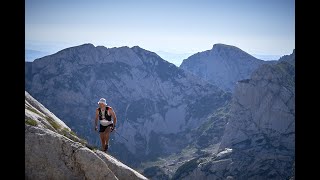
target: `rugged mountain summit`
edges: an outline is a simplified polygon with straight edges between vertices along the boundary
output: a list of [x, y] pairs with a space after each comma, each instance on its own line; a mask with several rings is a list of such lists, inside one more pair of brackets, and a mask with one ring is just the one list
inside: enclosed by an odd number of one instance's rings
[[232, 92], [233, 91], [237, 81], [249, 78], [252, 72], [257, 69], [260, 65], [269, 63], [274, 63], [274, 61], [266, 61], [260, 60], [247, 53], [240, 49], [234, 46], [222, 44], [214, 44], [211, 50], [207, 50], [202, 52], [197, 53], [184, 60], [180, 66], [181, 68], [191, 72], [192, 73], [211, 83], [216, 85], [226, 91]]

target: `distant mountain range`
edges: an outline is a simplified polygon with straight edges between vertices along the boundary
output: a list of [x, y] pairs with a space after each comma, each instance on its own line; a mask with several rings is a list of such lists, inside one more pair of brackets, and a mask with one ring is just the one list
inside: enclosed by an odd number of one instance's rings
[[[179, 67], [183, 61], [185, 59], [186, 59], [194, 53], [184, 53], [165, 51], [155, 51], [155, 53], [156, 53], [163, 59], [174, 64]], [[42, 50], [38, 50], [26, 49], [25, 52], [25, 61], [32, 61], [38, 58], [40, 58], [44, 56], [54, 54], [52, 53], [49, 52], [56, 52], [58, 51], [51, 50], [48, 52]], [[281, 57], [278, 55], [268, 55], [252, 54], [252, 56], [262, 60], [277, 60]]]
[[[117, 114], [118, 120], [118, 132], [129, 141], [115, 134], [111, 135], [110, 153], [123, 162], [133, 167], [141, 167], [141, 163], [146, 163], [161, 159], [165, 162], [161, 167], [156, 165], [145, 169], [144, 174], [147, 178], [158, 179], [194, 179], [197, 173], [204, 179], [216, 179], [216, 175], [226, 178], [260, 178], [265, 175], [271, 178], [289, 177], [293, 174], [293, 170], [284, 171], [294, 166], [294, 127], [294, 70], [295, 54], [286, 55], [275, 61], [264, 61], [256, 58], [236, 47], [222, 44], [215, 44], [211, 50], [197, 53], [184, 60], [180, 67], [166, 61], [155, 53], [146, 50], [137, 46], [131, 47], [108, 48], [89, 44], [84, 44], [79, 46], [71, 47], [50, 55], [25, 63], [25, 74], [26, 90], [34, 97], [68, 125], [71, 129], [89, 142], [98, 146], [100, 142], [98, 135], [93, 129], [94, 112], [100, 97], [105, 97], [108, 104], [112, 106]], [[248, 154], [252, 153], [251, 160], [241, 156], [242, 152]], [[285, 158], [282, 162], [274, 158], [278, 155]], [[263, 153], [267, 153], [271, 160], [263, 159]], [[256, 162], [259, 166], [248, 166], [252, 162]], [[249, 136], [243, 136], [242, 131]], [[276, 152], [274, 157], [270, 152]], [[274, 166], [280, 169], [275, 171]], [[242, 176], [239, 172], [244, 172]], [[276, 140], [280, 138], [281, 142]]]
[[99, 145], [100, 141], [97, 133], [93, 131], [93, 125], [94, 115], [98, 100], [102, 97], [107, 98], [107, 103], [115, 109], [118, 119], [118, 132], [129, 140], [128, 142], [118, 136], [113, 136], [111, 144], [112, 153], [125, 163], [132, 165], [137, 164], [141, 161], [147, 160], [176, 152], [189, 143], [188, 138], [175, 136], [178, 132], [182, 134], [196, 128], [220, 107], [225, 105], [231, 98], [231, 94], [225, 92], [216, 86], [212, 85], [164, 60], [155, 53], [145, 50], [137, 46], [133, 47], [108, 48], [100, 46], [95, 47], [91, 44], [85, 44], [75, 47], [67, 48], [52, 55], [41, 58], [31, 62], [26, 62], [26, 90], [58, 116], [72, 129], [93, 144]]

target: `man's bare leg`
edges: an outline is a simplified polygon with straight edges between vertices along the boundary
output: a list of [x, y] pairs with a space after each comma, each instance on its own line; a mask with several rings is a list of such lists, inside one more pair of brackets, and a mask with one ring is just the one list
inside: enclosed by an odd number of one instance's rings
[[[106, 129], [104, 133], [105, 133], [105, 145], [108, 146], [109, 144], [109, 138], [111, 130], [111, 127], [110, 127], [106, 128]], [[106, 147], [106, 151], [107, 149], [109, 147]]]
[[100, 132], [100, 136], [102, 148], [101, 150], [104, 151], [105, 150], [105, 146], [106, 144], [105, 143], [106, 139], [104, 134], [106, 133], [104, 132]]

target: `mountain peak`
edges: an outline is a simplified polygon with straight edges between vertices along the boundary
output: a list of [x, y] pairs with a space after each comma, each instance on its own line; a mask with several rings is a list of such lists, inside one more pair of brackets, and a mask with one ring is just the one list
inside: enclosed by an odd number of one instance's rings
[[131, 49], [136, 52], [141, 51], [146, 51], [151, 52], [145, 49], [140, 47], [141, 46], [135, 45], [137, 46], [133, 46]]
[[244, 53], [248, 54], [239, 48], [235, 46], [229, 45], [218, 43], [219, 44], [214, 44], [211, 50], [211, 51], [218, 52], [225, 52], [236, 51]]
[[180, 67], [193, 73], [213, 84], [217, 85], [224, 90], [231, 92], [238, 81], [242, 79], [246, 79], [250, 77], [251, 72], [259, 66], [265, 62], [254, 57], [246, 52], [235, 46], [218, 43], [219, 44], [214, 44], [211, 50], [204, 51], [191, 56], [188, 59], [184, 60]]
[[80, 45], [74, 46], [67, 48], [64, 49], [57, 52], [70, 52], [70, 50], [75, 50], [73, 49], [79, 50], [83, 50], [92, 49], [96, 47], [92, 44], [90, 43], [84, 43], [86, 44], [82, 44]]
[[236, 48], [239, 49], [237, 47], [230, 45], [219, 43], [217, 43], [213, 45], [212, 49], [217, 48]]
[[214, 44], [212, 48], [209, 52], [209, 53], [214, 54], [221, 56], [224, 56], [224, 58], [245, 57], [247, 59], [251, 59], [260, 60], [239, 48], [235, 46], [225, 44], [217, 43], [218, 44]]
[[[142, 57], [144, 53], [144, 55], [145, 55], [158, 57], [162, 59], [160, 56], [153, 52], [142, 48], [136, 45], [137, 46], [134, 46], [131, 48], [138, 56]], [[143, 57], [142, 59], [144, 59]]]
[[74, 48], [95, 48], [95, 46], [93, 44], [89, 43], [85, 43], [77, 46], [74, 46]]
[[87, 46], [96, 47], [91, 43], [85, 43], [81, 45], [79, 46]]
[[138, 48], [142, 49], [140, 46], [136, 45], [131, 48], [134, 49]]

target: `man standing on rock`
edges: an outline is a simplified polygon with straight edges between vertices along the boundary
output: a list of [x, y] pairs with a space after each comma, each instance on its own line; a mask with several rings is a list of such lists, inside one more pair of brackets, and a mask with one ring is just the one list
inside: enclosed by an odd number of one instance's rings
[[[95, 131], [97, 131], [98, 129], [97, 123], [99, 118], [100, 129], [99, 127], [99, 129], [101, 143], [102, 147], [102, 151], [103, 151], [107, 152], [108, 148], [109, 140], [110, 131], [111, 132], [115, 129], [117, 120], [116, 115], [112, 108], [113, 107], [107, 106], [106, 100], [105, 98], [101, 98], [98, 103], [99, 105], [100, 106], [96, 109], [95, 124]], [[113, 121], [111, 119], [112, 117]]]

